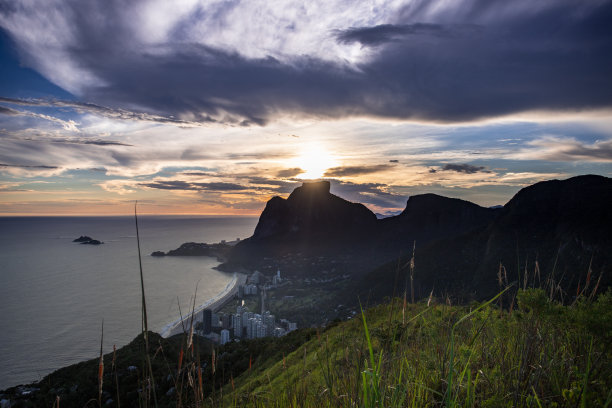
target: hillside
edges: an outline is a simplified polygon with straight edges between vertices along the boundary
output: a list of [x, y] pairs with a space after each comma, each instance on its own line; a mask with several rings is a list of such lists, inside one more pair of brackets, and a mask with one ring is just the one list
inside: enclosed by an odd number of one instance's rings
[[499, 303], [500, 297], [488, 304], [456, 307], [426, 302], [411, 306], [403, 313], [400, 299], [369, 310], [362, 316], [327, 328], [291, 353], [276, 361], [268, 361], [253, 367], [224, 388], [224, 392], [216, 396], [224, 406], [265, 407], [271, 406], [338, 407], [462, 406], [477, 407], [515, 406], [600, 407], [612, 402], [612, 351], [606, 346], [612, 339], [612, 294], [600, 297], [597, 303], [585, 300], [571, 307], [563, 306], [550, 301], [541, 289], [531, 289], [526, 291], [509, 291], [503, 296], [512, 298], [516, 293], [518, 306], [513, 312], [501, 312], [495, 305]]
[[[612, 403], [612, 329], [612, 291], [595, 298], [594, 290], [585, 291], [573, 305], [565, 306], [553, 300], [541, 289], [517, 290], [511, 287], [486, 302], [462, 306], [449, 306], [441, 299], [431, 298], [420, 303], [403, 306], [400, 298], [369, 309], [350, 320], [331, 324], [324, 328], [295, 331], [286, 337], [242, 341], [214, 347], [196, 336], [191, 343], [187, 334], [164, 339], [150, 332], [151, 353], [155, 382], [155, 399], [147, 376], [142, 335], [125, 347], [105, 356], [101, 400], [104, 406], [150, 406], [167, 407], [346, 407], [455, 406], [486, 407], [509, 406], [604, 407]], [[12, 401], [12, 407], [58, 406], [69, 407], [98, 406], [98, 358], [58, 370], [37, 383], [5, 390], [0, 397]], [[498, 308], [511, 302], [514, 306], [511, 310]]]
[[[612, 179], [599, 176], [580, 176], [561, 181], [555, 180], [538, 183], [520, 190], [497, 214], [486, 226], [471, 231], [456, 238], [445, 238], [420, 247], [417, 243], [415, 280], [419, 297], [427, 296], [431, 290], [468, 300], [472, 298], [481, 299], [494, 293], [499, 287], [497, 275], [501, 263], [505, 269], [508, 282], [528, 283], [532, 284], [552, 279], [564, 290], [566, 298], [570, 298], [580, 284], [584, 285], [590, 269], [593, 281], [601, 277], [600, 285], [605, 288], [612, 284], [612, 237], [609, 233], [612, 229], [612, 213], [609, 208], [612, 201]], [[394, 260], [366, 275], [359, 287], [367, 286], [380, 296], [389, 293], [393, 288], [398, 262]], [[407, 272], [404, 267], [399, 273], [403, 277]], [[405, 260], [398, 263], [404, 266]]]
[[[328, 182], [307, 183], [297, 189], [286, 199], [275, 197], [269, 201], [252, 236], [237, 245], [229, 255], [230, 262], [223, 266], [228, 269], [245, 268], [271, 275], [279, 269], [291, 280], [283, 289], [269, 291], [274, 312], [294, 315], [301, 325], [319, 325], [337, 318], [344, 318], [356, 312], [359, 298], [376, 303], [407, 290], [410, 260], [415, 247], [414, 289], [416, 300], [426, 297], [431, 293], [461, 302], [483, 299], [499, 291], [498, 271], [503, 270], [503, 283], [538, 284], [551, 280], [558, 286], [558, 296], [571, 301], [579, 285], [584, 285], [589, 274], [591, 286], [598, 280], [602, 290], [612, 285], [612, 213], [609, 209], [612, 198], [612, 178], [586, 175], [568, 179], [542, 182], [522, 189], [502, 208], [484, 208], [468, 201], [428, 194], [411, 196], [402, 214], [380, 219], [360, 204], [351, 203], [330, 193]], [[278, 299], [288, 296], [298, 298], [299, 302], [283, 302]]]

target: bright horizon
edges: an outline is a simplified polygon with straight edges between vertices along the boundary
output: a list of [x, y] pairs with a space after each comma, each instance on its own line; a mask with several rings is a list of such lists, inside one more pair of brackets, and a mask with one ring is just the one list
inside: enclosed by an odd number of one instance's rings
[[56, 0], [41, 2], [18, 1], [0, 11], [0, 215], [130, 215], [137, 199], [141, 214], [259, 215], [271, 196], [285, 197], [306, 179], [330, 179], [332, 193], [381, 213], [401, 211], [412, 194], [434, 193], [489, 206], [505, 204], [519, 189], [540, 181], [586, 174], [612, 175], [612, 34], [602, 18], [612, 11], [610, 2], [577, 3], [567, 0], [541, 3], [536, 9], [529, 0], [519, 0], [500, 7], [484, 0], [438, 1], [367, 1], [348, 7], [344, 1], [287, 2], [241, 1], [232, 3], [185, 0], [170, 7], [159, 1], [114, 3], [102, 10], [86, 4]]

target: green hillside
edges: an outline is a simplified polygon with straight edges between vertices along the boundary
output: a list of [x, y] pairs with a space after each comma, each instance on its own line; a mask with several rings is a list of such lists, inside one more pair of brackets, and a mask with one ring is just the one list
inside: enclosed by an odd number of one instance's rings
[[550, 302], [542, 290], [519, 291], [512, 311], [499, 311], [499, 302], [513, 302], [508, 293], [498, 297], [493, 302], [468, 306], [450, 306], [443, 303], [408, 305], [404, 314], [400, 300], [365, 311], [363, 316], [320, 331], [312, 339], [285, 356], [256, 364], [207, 401], [213, 406], [287, 407], [291, 406], [328, 407], [425, 407], [432, 406], [491, 407], [532, 406], [603, 407], [612, 404], [612, 296], [610, 292], [593, 302], [583, 298], [571, 306], [563, 306]]

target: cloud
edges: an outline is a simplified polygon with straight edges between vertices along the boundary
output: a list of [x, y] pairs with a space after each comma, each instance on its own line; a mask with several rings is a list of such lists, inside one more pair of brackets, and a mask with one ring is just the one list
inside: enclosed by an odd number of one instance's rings
[[291, 169], [286, 169], [278, 171], [276, 174], [277, 177], [284, 178], [289, 178], [294, 177], [300, 174], [305, 172], [306, 171], [300, 168], [289, 168]]
[[179, 174], [181, 174], [181, 175], [197, 177], [207, 177], [211, 176], [211, 177], [215, 175], [215, 173], [211, 172], [191, 171], [186, 171]]
[[24, 137], [19, 139], [25, 141], [40, 142], [42, 141], [51, 143], [64, 144], [74, 144], [104, 146], [123, 146], [132, 147], [133, 145], [113, 140], [92, 139], [78, 138], [60, 138], [54, 137], [42, 138]]
[[324, 175], [326, 177], [346, 177], [363, 175], [376, 173], [384, 171], [394, 167], [391, 165], [383, 164], [381, 165], [359, 166], [347, 166], [337, 167], [331, 168], [326, 171]]
[[372, 207], [376, 210], [386, 208], [390, 208], [395, 209], [404, 207], [406, 200], [405, 196], [392, 193], [389, 185], [378, 183], [355, 183], [336, 180], [330, 180], [332, 193], [350, 201], [361, 203]]
[[[48, 165], [32, 164], [14, 164], [0, 163], [0, 173], [19, 178], [28, 177], [47, 177], [54, 176], [63, 172], [65, 170], [60, 167]], [[0, 154], [0, 158], [4, 155]]]
[[588, 143], [571, 138], [551, 137], [550, 136], [534, 140], [528, 143], [529, 147], [522, 149], [517, 153], [510, 156], [523, 160], [544, 160], [562, 162], [588, 161], [593, 162], [612, 162], [612, 140], [602, 140]]
[[9, 108], [1, 106], [0, 107], [0, 114], [13, 115], [19, 115], [20, 113], [19, 111]]
[[188, 182], [181, 180], [167, 180], [161, 181], [162, 180], [149, 183], [140, 183], [138, 185], [154, 189], [169, 190], [198, 191], [206, 191], [227, 192], [246, 191], [250, 189], [245, 186], [233, 183], [219, 182], [209, 182], [205, 183], [201, 182]]
[[54, 139], [50, 142], [56, 143], [79, 144], [91, 145], [104, 146], [133, 146], [133, 145], [117, 141], [107, 140], [99, 140], [77, 139]]
[[170, 8], [149, 0], [135, 5], [120, 1], [107, 3], [103, 7], [91, 2], [51, 1], [0, 9], [0, 25], [16, 43], [22, 62], [87, 102], [78, 109], [95, 110], [98, 114], [189, 125], [217, 122], [239, 125], [262, 125], [282, 115], [334, 118], [366, 116], [440, 122], [462, 122], [532, 111], [556, 111], [606, 109], [612, 105], [612, 37], [609, 29], [612, 18], [612, 2], [580, 2], [565, 0], [538, 3], [536, 8], [531, 0], [507, 2], [486, 0], [387, 2], [373, 9], [366, 2], [347, 9], [344, 1], [292, 2], [281, 8], [269, 2], [255, 0], [211, 3], [195, 0]]
[[115, 193], [122, 195], [136, 192], [135, 186], [133, 181], [129, 180], [118, 180], [108, 180], [98, 184], [99, 187], [108, 192]]
[[[65, 130], [75, 132], [79, 132], [76, 121], [70, 120], [63, 120], [59, 118], [52, 116], [34, 112], [28, 111], [22, 111], [10, 108], [0, 106], [0, 114], [5, 114], [13, 116], [25, 116], [42, 119], [59, 124]], [[0, 97], [0, 102], [6, 102], [12, 99], [4, 98]]]
[[[487, 172], [485, 166], [475, 166], [468, 164], [454, 164], [448, 163], [450, 164], [445, 164], [442, 168], [442, 170], [447, 171], [452, 171], [461, 173], [472, 174], [479, 172]], [[435, 170], [432, 172], [430, 168], [430, 173], [435, 173]]]
[[[164, 124], [171, 124], [183, 127], [189, 127], [200, 126], [202, 122], [215, 122], [210, 118], [201, 117], [199, 122], [188, 121], [154, 114], [134, 111], [118, 108], [112, 108], [89, 103], [52, 99], [45, 99], [35, 98], [29, 99], [9, 98], [0, 96], [0, 103], [4, 103], [22, 106], [65, 108], [73, 109], [78, 113], [90, 113], [106, 118], [124, 120], [134, 120]], [[20, 111], [0, 106], [0, 113], [16, 115], [25, 115], [58, 121], [59, 119], [42, 115], [27, 111]]]
[[22, 184], [17, 182], [2, 182], [4, 183], [0, 183], [0, 191], [3, 192], [31, 192], [34, 190], [32, 190], [21, 188]]
[[20, 165], [6, 164], [0, 163], [0, 168], [14, 168], [33, 169], [37, 169], [46, 170], [53, 169], [57, 169], [60, 168], [56, 166], [38, 165]]
[[301, 181], [290, 181], [274, 179], [263, 177], [256, 176], [256, 177], [251, 176], [247, 176], [245, 179], [249, 182], [250, 185], [257, 186], [263, 186], [268, 189], [275, 194], [286, 194], [291, 192], [297, 187], [301, 185]]
[[366, 46], [377, 46], [385, 43], [400, 41], [401, 38], [410, 35], [444, 36], [448, 37], [475, 32], [481, 28], [477, 26], [468, 24], [462, 25], [453, 25], [447, 26], [439, 24], [418, 23], [414, 24], [406, 24], [402, 25], [384, 24], [368, 27], [354, 27], [344, 30], [337, 31], [337, 38], [339, 42], [347, 44], [356, 42]]

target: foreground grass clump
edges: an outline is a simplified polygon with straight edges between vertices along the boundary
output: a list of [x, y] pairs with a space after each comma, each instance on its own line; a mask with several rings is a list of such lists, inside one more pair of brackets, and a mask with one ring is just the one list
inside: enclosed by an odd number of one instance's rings
[[260, 368], [256, 365], [223, 388], [223, 396], [218, 393], [207, 398], [207, 404], [213, 406], [285, 407], [291, 406], [328, 407], [430, 407], [444, 406], [465, 407], [612, 407], [612, 295], [609, 291], [595, 300], [579, 300], [571, 306], [563, 306], [550, 301], [541, 289], [528, 289], [517, 293], [518, 306], [513, 311], [501, 310], [492, 302], [462, 307], [455, 306], [418, 304], [409, 305], [403, 320], [401, 303], [397, 301], [368, 310], [361, 317], [321, 331], [309, 341], [273, 364]]

